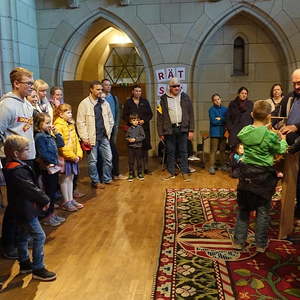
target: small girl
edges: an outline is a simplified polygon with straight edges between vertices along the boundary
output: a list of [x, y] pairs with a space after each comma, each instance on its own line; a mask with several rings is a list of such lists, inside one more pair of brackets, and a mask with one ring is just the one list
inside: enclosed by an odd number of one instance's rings
[[64, 142], [64, 147], [60, 148], [59, 152], [61, 156], [64, 160], [64, 167], [63, 174], [61, 174], [60, 183], [61, 191], [63, 196], [63, 200], [62, 209], [72, 212], [76, 211], [84, 206], [73, 199], [73, 181], [74, 175], [78, 175], [79, 171], [78, 161], [82, 158], [83, 154], [75, 128], [74, 123], [72, 116], [71, 106], [67, 104], [62, 104], [57, 107], [56, 113], [58, 117], [55, 120], [54, 124], [58, 132], [62, 135]]
[[49, 208], [46, 213], [46, 217], [43, 221], [43, 225], [57, 226], [64, 222], [65, 218], [58, 216], [54, 214], [54, 206], [56, 198], [56, 194], [58, 190], [59, 182], [59, 173], [60, 169], [58, 165], [58, 148], [64, 147], [64, 142], [62, 136], [57, 131], [55, 127], [51, 124], [51, 120], [50, 116], [46, 113], [39, 113], [34, 117], [35, 135], [35, 142], [37, 153], [38, 161], [40, 166], [42, 178], [43, 185], [46, 193], [50, 199], [50, 204]]
[[231, 165], [232, 169], [231, 176], [234, 178], [238, 178], [239, 176], [239, 165], [242, 157], [244, 153], [244, 149], [243, 144], [237, 144], [235, 148], [235, 151], [232, 156], [231, 161]]

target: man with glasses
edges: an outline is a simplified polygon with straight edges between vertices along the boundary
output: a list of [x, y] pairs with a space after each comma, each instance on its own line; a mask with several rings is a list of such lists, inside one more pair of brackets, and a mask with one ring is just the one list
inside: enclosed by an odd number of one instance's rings
[[169, 173], [163, 180], [167, 180], [175, 178], [175, 170], [176, 160], [178, 158], [179, 166], [183, 175], [184, 181], [190, 181], [188, 165], [188, 160], [187, 141], [193, 139], [194, 123], [194, 117], [192, 103], [188, 95], [181, 91], [180, 81], [174, 77], [169, 82], [169, 90], [161, 97], [160, 104], [157, 109], [158, 112], [157, 117], [157, 124], [159, 137], [165, 143], [167, 155], [167, 169]]
[[[4, 142], [8, 136], [14, 134], [26, 137], [29, 141], [29, 150], [28, 161], [26, 161], [32, 168], [36, 153], [33, 134], [33, 108], [29, 102], [25, 101], [25, 98], [31, 94], [33, 82], [32, 72], [24, 68], [17, 67], [10, 72], [10, 78], [12, 89], [12, 91], [4, 95], [0, 100], [0, 156], [3, 167], [5, 164], [5, 158], [3, 150], [3, 146]], [[17, 259], [17, 252], [15, 247], [16, 227], [16, 223], [14, 215], [12, 214], [9, 204], [5, 211], [2, 227], [2, 236], [3, 256], [9, 259]]]

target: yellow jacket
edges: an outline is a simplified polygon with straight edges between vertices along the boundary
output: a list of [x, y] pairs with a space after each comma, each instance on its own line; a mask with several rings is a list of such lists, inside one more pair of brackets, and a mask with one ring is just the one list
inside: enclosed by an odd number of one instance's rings
[[54, 124], [58, 132], [62, 135], [65, 145], [64, 147], [60, 148], [59, 149], [59, 154], [66, 160], [74, 161], [78, 156], [81, 159], [83, 156], [83, 152], [81, 148], [74, 124], [69, 123], [63, 119], [59, 117], [55, 120]]

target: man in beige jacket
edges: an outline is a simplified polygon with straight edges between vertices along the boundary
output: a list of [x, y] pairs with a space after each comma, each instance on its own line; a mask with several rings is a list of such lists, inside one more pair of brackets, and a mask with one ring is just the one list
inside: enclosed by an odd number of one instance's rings
[[[92, 81], [90, 85], [90, 92], [89, 96], [82, 100], [79, 105], [77, 113], [77, 129], [80, 137], [85, 146], [91, 149], [87, 154], [88, 164], [88, 171], [91, 181], [92, 186], [97, 189], [105, 187], [101, 182], [108, 184], [112, 182], [112, 154], [109, 140], [110, 138], [114, 122], [113, 116], [109, 105], [106, 101], [102, 99], [102, 88], [100, 81]], [[98, 168], [98, 159], [101, 159], [102, 176], [99, 175]]]

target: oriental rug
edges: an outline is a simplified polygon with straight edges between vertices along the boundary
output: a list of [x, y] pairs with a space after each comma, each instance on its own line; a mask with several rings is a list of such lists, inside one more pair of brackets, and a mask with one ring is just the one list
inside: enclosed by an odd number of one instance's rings
[[153, 290], [152, 299], [159, 300], [177, 300], [216, 299], [232, 300], [236, 299], [253, 300], [293, 300], [300, 299], [300, 246], [290, 242], [276, 239], [279, 227], [280, 197], [279, 192], [273, 196], [271, 215], [271, 224], [269, 232], [270, 239], [267, 251], [263, 253], [257, 253], [254, 240], [255, 218], [251, 216], [248, 233], [247, 245], [243, 251], [233, 250], [231, 241], [235, 222], [236, 200], [236, 191], [229, 189], [168, 189], [166, 194], [165, 211], [165, 219], [158, 266]]

